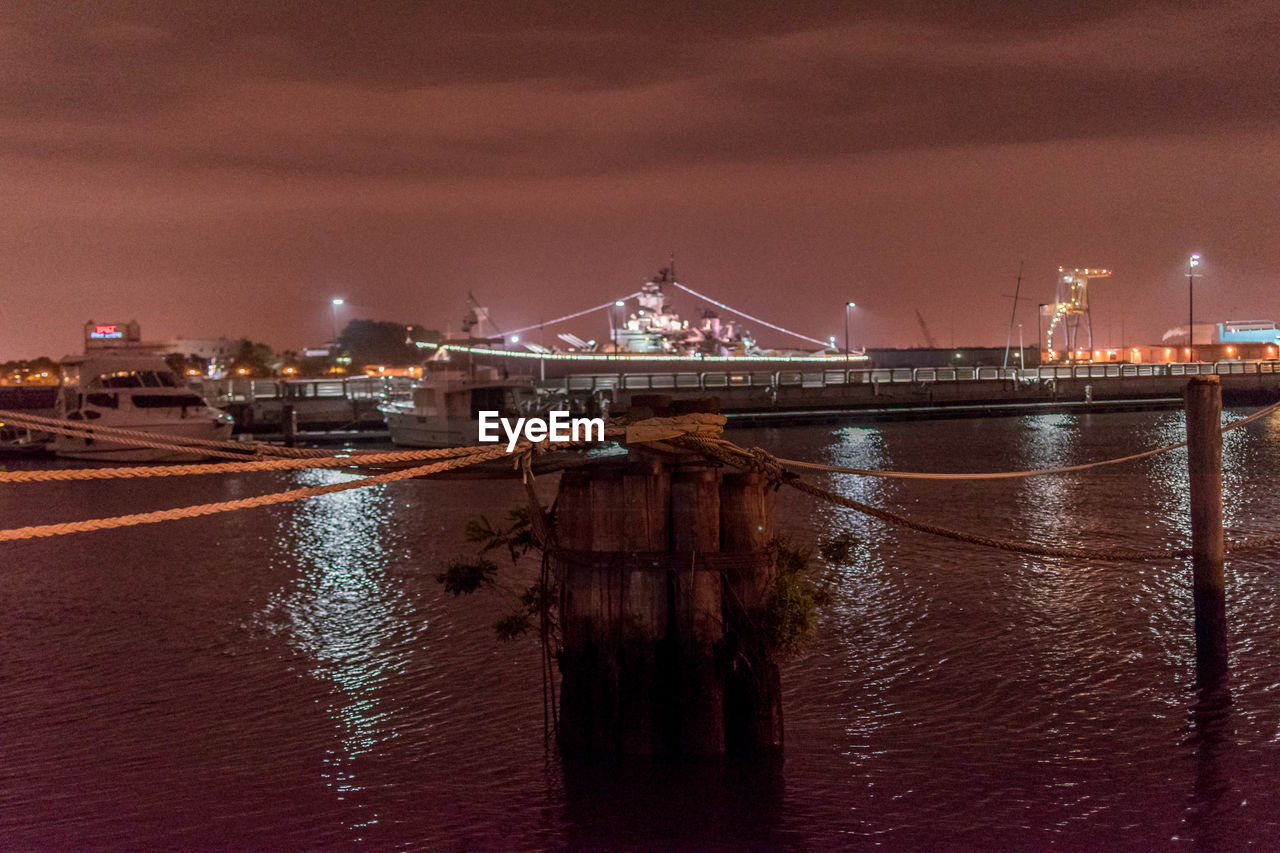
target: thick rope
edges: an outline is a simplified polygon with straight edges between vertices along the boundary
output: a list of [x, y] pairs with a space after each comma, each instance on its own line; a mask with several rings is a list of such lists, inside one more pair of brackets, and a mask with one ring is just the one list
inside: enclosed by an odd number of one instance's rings
[[[0, 472], [0, 482], [184, 475], [182, 474], [339, 467], [422, 458], [422, 454], [449, 454], [454, 457], [432, 464], [379, 475], [352, 482], [290, 491], [253, 498], [160, 511], [152, 513], [0, 531], [0, 542], [164, 521], [292, 501], [332, 492], [436, 473], [507, 455], [504, 445], [499, 443], [487, 446], [338, 456], [324, 459], [269, 460], [230, 464], [66, 471]], [[746, 449], [716, 437], [720, 425], [705, 416], [684, 416], [676, 418], [655, 418], [625, 430], [611, 428], [606, 434], [643, 443], [646, 439], [660, 443], [671, 440], [735, 467], [762, 472], [775, 487], [784, 483], [810, 495], [910, 529], [959, 541], [1032, 556], [1119, 561], [1163, 560], [1190, 556], [1190, 549], [1142, 550], [1119, 547], [1081, 548], [1028, 544], [968, 533], [914, 520], [905, 515], [865, 504], [803, 480], [788, 468], [792, 461], [779, 459], [759, 448]], [[1117, 459], [1059, 469], [1001, 473], [993, 476], [1028, 476], [1088, 468], [1141, 458], [1184, 446], [1185, 442]], [[551, 442], [521, 443], [513, 455], [516, 468], [522, 469], [528, 486], [532, 454], [545, 452]], [[1231, 554], [1264, 549], [1280, 543], [1280, 536], [1256, 537], [1228, 545]], [[1280, 408], [1278, 403], [1224, 428], [1222, 433], [1238, 428]], [[806, 465], [840, 473], [892, 474]], [[970, 478], [990, 478], [994, 475], [966, 475]], [[590, 442], [556, 442], [564, 445]], [[918, 478], [938, 475], [917, 474]]]
[[[328, 455], [328, 451], [286, 447], [258, 442], [227, 441], [181, 436], [168, 436], [152, 432], [97, 425], [0, 410], [0, 421], [31, 429], [81, 438], [89, 438], [121, 444], [194, 453], [198, 451], [208, 455], [242, 459], [254, 455], [269, 455], [289, 457], [315, 457]], [[166, 440], [161, 442], [158, 436]]]
[[[378, 465], [462, 457], [491, 449], [495, 445], [483, 444], [474, 446], [398, 451], [344, 451], [339, 454], [323, 451], [324, 455], [290, 459], [272, 459], [241, 462], [138, 466], [84, 469], [0, 471], [0, 483], [24, 483], [165, 477]], [[626, 427], [608, 427], [605, 432], [606, 439], [630, 439], [634, 436], [680, 435], [686, 432], [702, 435], [717, 435], [724, 421], [724, 416], [694, 414], [667, 418], [651, 418]], [[584, 439], [552, 442], [545, 441], [532, 445], [524, 441], [514, 453], [543, 453], [552, 448], [570, 448], [595, 443]], [[225, 454], [243, 460], [247, 454]], [[166, 446], [152, 442], [146, 446]]]
[[320, 458], [272, 459], [243, 462], [209, 463], [170, 465], [155, 465], [109, 468], [0, 471], [0, 483], [62, 482], [71, 481], [118, 479], [156, 478], [215, 474], [354, 467], [466, 457], [481, 451], [491, 449], [492, 445], [422, 451], [393, 451], [355, 455], [339, 455]]
[[505, 455], [505, 448], [499, 444], [479, 453], [369, 477], [358, 480], [293, 490], [250, 498], [214, 503], [189, 506], [153, 512], [57, 524], [33, 526], [0, 531], [0, 541], [10, 541], [57, 536], [73, 533], [119, 528], [209, 515], [243, 509], [285, 503], [337, 492], [387, 483], [460, 468]]
[[[815, 485], [786, 470], [781, 463], [757, 447], [749, 451], [725, 441], [689, 436], [680, 441], [718, 460], [742, 469], [761, 472], [774, 486], [784, 484], [822, 500], [849, 508], [891, 524], [953, 540], [1031, 556], [1110, 561], [1146, 561], [1178, 559], [1191, 556], [1191, 549], [1135, 549], [1116, 546], [1101, 548], [1085, 548], [1031, 544], [967, 533], [938, 525], [917, 521], [905, 515], [863, 503]], [[1227, 552], [1233, 555], [1260, 550], [1280, 544], [1280, 535], [1254, 538], [1227, 544]]]
[[[1056, 468], [1006, 472], [960, 473], [906, 472], [849, 468], [776, 457], [771, 457], [784, 468], [798, 468], [861, 476], [882, 478], [944, 480], [986, 480], [1020, 478], [1073, 472], [1128, 462], [1186, 447], [1187, 441], [1177, 443], [1121, 457]], [[1280, 403], [1275, 403], [1241, 420], [1233, 422], [1220, 430], [1223, 434], [1246, 425], [1280, 409]]]

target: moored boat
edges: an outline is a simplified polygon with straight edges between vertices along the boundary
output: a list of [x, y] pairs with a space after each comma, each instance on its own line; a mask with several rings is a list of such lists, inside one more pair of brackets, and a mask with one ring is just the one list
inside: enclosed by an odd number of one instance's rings
[[475, 445], [479, 440], [479, 413], [484, 411], [496, 412], [505, 417], [523, 417], [546, 409], [546, 401], [529, 376], [504, 376], [495, 368], [481, 367], [469, 371], [456, 368], [446, 361], [427, 362], [422, 381], [412, 389], [411, 399], [387, 401], [379, 406], [388, 426], [392, 442], [398, 446], [428, 448]]
[[[107, 352], [68, 357], [61, 362], [62, 382], [56, 403], [56, 417], [70, 422], [153, 433], [158, 443], [171, 439], [230, 440], [233, 422], [231, 416], [207, 405], [203, 399], [183, 384], [160, 356], [120, 352]], [[57, 434], [52, 441], [53, 452], [60, 457], [104, 461], [192, 461], [207, 458], [207, 454], [131, 445], [92, 437], [81, 437]]]

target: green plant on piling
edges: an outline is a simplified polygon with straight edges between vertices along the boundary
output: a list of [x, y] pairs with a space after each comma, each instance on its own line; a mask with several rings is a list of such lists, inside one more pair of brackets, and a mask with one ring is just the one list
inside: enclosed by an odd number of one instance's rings
[[[775, 541], [777, 565], [765, 610], [764, 637], [771, 653], [780, 659], [792, 659], [800, 655], [816, 637], [818, 608], [830, 602], [830, 577], [816, 570], [812, 551], [785, 539]], [[546, 618], [554, 627], [554, 612], [557, 592], [553, 582], [545, 574], [538, 581], [519, 591], [501, 586], [496, 579], [498, 568], [490, 559], [481, 556], [472, 560], [454, 560], [435, 579], [455, 596], [472, 593], [485, 586], [498, 586], [513, 594], [517, 603], [515, 609], [494, 623], [495, 631], [500, 639], [512, 640], [525, 635]], [[479, 555], [505, 550], [513, 565], [529, 552], [540, 549], [532, 528], [530, 510], [526, 507], [518, 507], [506, 512], [505, 523], [496, 525], [484, 516], [468, 521], [465, 533], [467, 541], [477, 546]], [[843, 533], [826, 540], [817, 550], [827, 564], [847, 563], [858, 541], [851, 534]]]
[[[544, 581], [546, 573], [536, 582], [521, 591], [497, 584], [496, 577], [498, 567], [487, 558], [481, 556], [473, 560], [453, 560], [435, 577], [454, 596], [473, 593], [483, 586], [496, 586], [510, 592], [517, 601], [515, 609], [498, 620], [493, 626], [500, 640], [511, 640], [521, 637], [538, 625], [544, 614], [550, 613], [555, 601], [554, 584]], [[468, 521], [464, 534], [467, 541], [477, 546], [479, 556], [495, 551], [505, 551], [514, 565], [525, 555], [540, 548], [533, 531], [531, 511], [527, 506], [510, 509], [505, 516], [505, 524], [494, 525], [485, 515]]]
[[830, 601], [828, 578], [824, 576], [814, 577], [812, 551], [780, 538], [775, 544], [777, 558], [776, 570], [765, 610], [765, 634], [771, 653], [780, 660], [792, 659], [800, 655], [815, 639], [817, 631], [817, 610]]

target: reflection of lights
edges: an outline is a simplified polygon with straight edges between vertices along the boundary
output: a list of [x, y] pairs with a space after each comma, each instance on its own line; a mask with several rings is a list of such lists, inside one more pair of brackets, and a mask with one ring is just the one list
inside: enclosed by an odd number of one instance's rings
[[[279, 547], [299, 569], [298, 578], [274, 596], [267, 610], [279, 610], [284, 620], [268, 615], [268, 624], [284, 623], [288, 642], [308, 658], [311, 676], [332, 686], [324, 702], [337, 736], [334, 747], [326, 751], [324, 781], [341, 801], [365, 790], [356, 773], [357, 760], [397, 735], [396, 708], [387, 706], [381, 690], [387, 679], [406, 665], [408, 627], [398, 589], [387, 583], [389, 519], [385, 485], [325, 495], [297, 504], [280, 537]], [[349, 480], [353, 475], [335, 471], [304, 471], [295, 476], [301, 485], [312, 486]], [[358, 825], [377, 823], [378, 815], [370, 813]]]

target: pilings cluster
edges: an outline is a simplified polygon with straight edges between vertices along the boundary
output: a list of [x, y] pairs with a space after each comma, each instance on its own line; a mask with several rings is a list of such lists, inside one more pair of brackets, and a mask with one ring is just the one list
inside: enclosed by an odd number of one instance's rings
[[551, 557], [560, 592], [562, 634], [560, 727], [561, 748], [570, 756], [674, 755], [689, 757], [777, 752], [783, 740], [779, 674], [770, 649], [768, 609], [776, 568], [773, 540], [773, 489], [756, 473], [726, 473], [697, 454], [663, 453], [636, 446], [627, 459], [566, 471], [561, 479], [556, 516], [557, 549]]

